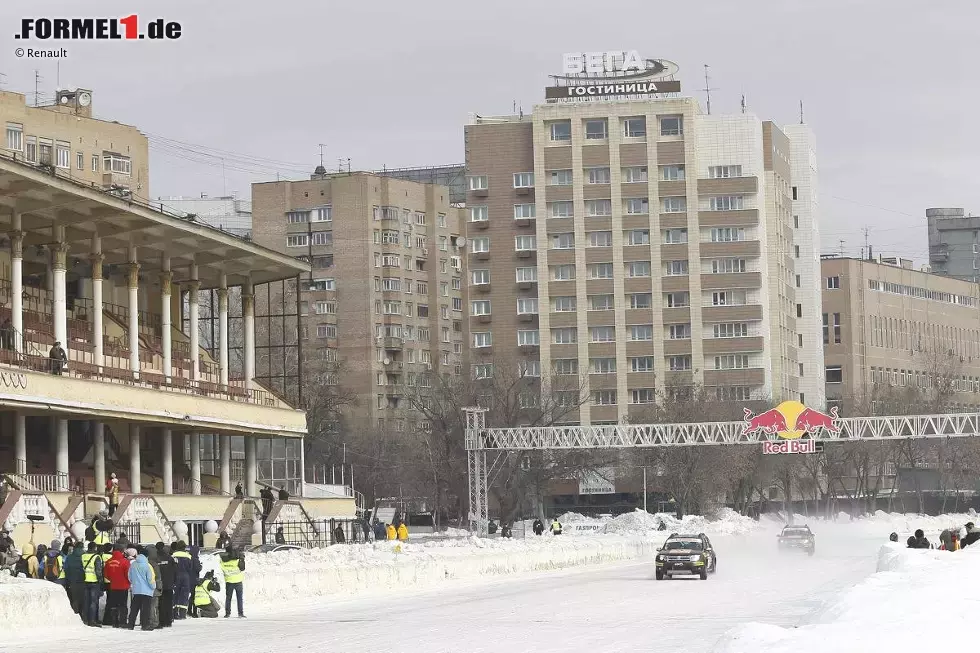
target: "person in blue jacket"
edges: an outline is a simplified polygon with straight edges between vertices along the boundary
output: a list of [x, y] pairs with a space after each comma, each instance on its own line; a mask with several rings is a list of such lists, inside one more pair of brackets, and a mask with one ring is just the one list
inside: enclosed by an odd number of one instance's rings
[[129, 579], [131, 586], [132, 598], [128, 624], [128, 629], [134, 630], [137, 616], [140, 616], [141, 630], [146, 631], [154, 630], [151, 625], [150, 603], [156, 589], [156, 581], [153, 570], [147, 559], [144, 547], [138, 547], [136, 560], [131, 564], [129, 572]]

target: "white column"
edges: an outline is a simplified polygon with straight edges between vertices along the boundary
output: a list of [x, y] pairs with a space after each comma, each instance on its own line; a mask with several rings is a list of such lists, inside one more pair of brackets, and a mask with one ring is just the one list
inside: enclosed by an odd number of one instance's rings
[[220, 286], [218, 290], [219, 304], [219, 365], [220, 383], [223, 387], [228, 385], [228, 299], [227, 280], [226, 275], [222, 273], [220, 280]]
[[64, 227], [55, 227], [55, 234], [56, 242], [53, 248], [53, 294], [54, 298], [53, 307], [53, 327], [55, 340], [59, 342], [67, 354], [68, 348], [66, 287], [66, 276], [68, 245], [65, 241]]
[[253, 497], [257, 495], [256, 488], [256, 444], [254, 435], [245, 435], [244, 441], [245, 447], [245, 486], [244, 490], [247, 497]]
[[218, 435], [220, 450], [220, 488], [222, 493], [231, 494], [231, 483], [230, 479], [231, 463], [231, 436], [225, 435]]
[[172, 340], [171, 307], [172, 279], [173, 275], [170, 268], [170, 258], [165, 256], [162, 261], [163, 271], [160, 276], [161, 290], [161, 326], [163, 375], [168, 383], [172, 376]]
[[254, 384], [253, 379], [255, 375], [255, 327], [254, 304], [254, 292], [251, 280], [242, 287], [244, 334], [244, 372], [246, 389], [252, 389]]
[[56, 420], [56, 473], [58, 474], [57, 485], [59, 491], [67, 491], [69, 488], [69, 481], [68, 477], [69, 471], [68, 438], [68, 420], [60, 418]]
[[22, 413], [18, 412], [14, 414], [14, 436], [15, 458], [15, 470], [17, 474], [26, 474], [26, 460], [27, 456], [26, 449], [26, 416]]
[[141, 494], [141, 456], [140, 433], [140, 426], [135, 424], [130, 424], [130, 485], [132, 494]]
[[11, 278], [12, 294], [11, 298], [12, 320], [12, 326], [14, 330], [14, 347], [16, 352], [23, 353], [24, 349], [23, 334], [23, 282], [22, 278], [23, 260], [23, 247], [24, 233], [21, 229], [22, 223], [21, 214], [16, 212], [12, 214], [11, 251]]
[[201, 495], [201, 470], [200, 435], [195, 432], [188, 434], [190, 442], [191, 468], [191, 478], [192, 494], [197, 495]]
[[173, 493], [173, 443], [172, 430], [168, 428], [161, 429], [162, 442], [161, 446], [162, 460], [163, 492], [168, 495]]
[[105, 258], [101, 251], [101, 239], [96, 235], [92, 240], [92, 252], [90, 258], [92, 266], [91, 274], [92, 279], [93, 312], [92, 316], [94, 348], [94, 364], [101, 369], [104, 365], [104, 337], [103, 314], [103, 264]]
[[93, 420], [91, 424], [93, 439], [93, 447], [94, 469], [96, 492], [101, 491], [106, 485], [105, 450], [104, 425], [102, 422]]
[[189, 327], [190, 353], [192, 368], [192, 378], [195, 382], [200, 380], [199, 333], [199, 293], [200, 283], [198, 279], [198, 269], [197, 265], [191, 265], [191, 272], [192, 279], [189, 283]]
[[140, 267], [136, 259], [136, 247], [130, 247], [128, 275], [128, 289], [129, 319], [128, 328], [129, 332], [130, 368], [135, 377], [138, 378], [140, 369], [139, 352], [139, 306], [138, 299], [139, 271]]

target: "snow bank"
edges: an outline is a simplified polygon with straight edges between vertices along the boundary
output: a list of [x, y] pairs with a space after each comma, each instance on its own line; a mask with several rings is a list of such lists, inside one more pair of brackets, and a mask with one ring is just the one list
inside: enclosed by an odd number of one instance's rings
[[[245, 591], [247, 604], [269, 609], [292, 599], [348, 595], [366, 592], [386, 592], [433, 586], [450, 581], [559, 569], [652, 556], [660, 543], [659, 539], [603, 535], [590, 538], [570, 538], [548, 536], [530, 539], [446, 539], [398, 545], [388, 542], [246, 555]], [[205, 571], [213, 569], [221, 579], [218, 555], [202, 558]], [[224, 583], [222, 592], [214, 595], [223, 606]]]
[[[737, 535], [747, 533], [757, 528], [759, 523], [728, 508], [723, 508], [711, 518], [689, 514], [678, 521], [674, 513], [649, 513], [639, 509], [615, 517], [597, 518], [589, 518], [577, 513], [567, 513], [559, 517], [566, 531], [573, 535], [594, 532], [625, 535], [646, 535], [653, 531], [665, 535], [675, 532], [692, 533], [704, 532], [710, 536], [719, 535]], [[661, 532], [661, 523], [666, 527]]]
[[67, 627], [75, 624], [79, 629], [83, 628], [79, 619], [73, 612], [63, 587], [48, 581], [13, 577], [9, 572], [5, 571], [0, 574], [0, 633], [18, 631], [37, 628], [40, 623], [55, 623]]
[[973, 621], [980, 604], [980, 598], [972, 589], [972, 581], [980, 572], [980, 546], [956, 552], [929, 550], [912, 550], [888, 543], [879, 551], [878, 572], [844, 593], [839, 599], [824, 609], [811, 624], [792, 629], [756, 623], [747, 624], [729, 631], [715, 646], [715, 653], [811, 653], [903, 650], [928, 644], [929, 648], [957, 650], [975, 639]]
[[[975, 512], [934, 516], [911, 513], [890, 513], [879, 510], [872, 514], [852, 517], [847, 513], [841, 512], [829, 521], [818, 517], [794, 514], [793, 519], [796, 524], [838, 524], [861, 528], [870, 533], [887, 535], [891, 532], [896, 532], [905, 539], [917, 529], [921, 529], [931, 536], [939, 533], [945, 529], [962, 529], [967, 522], [977, 522], [978, 518]], [[787, 521], [784, 513], [765, 514], [764, 518], [778, 523]]]

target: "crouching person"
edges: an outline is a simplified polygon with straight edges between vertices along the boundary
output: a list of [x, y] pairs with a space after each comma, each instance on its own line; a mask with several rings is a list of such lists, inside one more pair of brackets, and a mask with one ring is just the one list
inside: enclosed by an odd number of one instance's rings
[[214, 578], [214, 571], [208, 571], [205, 575], [198, 583], [195, 588], [193, 600], [199, 618], [218, 618], [220, 607], [218, 602], [211, 596], [210, 591], [220, 591], [220, 586]]

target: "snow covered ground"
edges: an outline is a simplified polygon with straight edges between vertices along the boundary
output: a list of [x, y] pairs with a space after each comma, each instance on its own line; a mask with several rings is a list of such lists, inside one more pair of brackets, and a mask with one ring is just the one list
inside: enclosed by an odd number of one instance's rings
[[[688, 517], [683, 524], [668, 522], [667, 532], [655, 530], [662, 517], [638, 513], [600, 521], [600, 534], [519, 539], [445, 538], [403, 545], [400, 552], [390, 543], [247, 556], [246, 620], [189, 620], [163, 632], [101, 631], [99, 647], [153, 653], [173, 650], [173, 637], [204, 638], [210, 651], [359, 650], [378, 648], [398, 652], [530, 650], [541, 651], [668, 651], [736, 653], [791, 650], [806, 653], [820, 642], [791, 639], [813, 628], [856, 628], [862, 605], [879, 600], [873, 586], [859, 585], [879, 566], [889, 571], [866, 581], [872, 583], [896, 574], [905, 579], [880, 586], [897, 601], [908, 600], [930, 582], [928, 569], [907, 567], [915, 562], [940, 565], [956, 556], [979, 558], [970, 551], [953, 554], [891, 550], [879, 561], [878, 552], [892, 530], [904, 536], [920, 526], [930, 532], [975, 519], [966, 515], [937, 518], [878, 515], [861, 520], [809, 521], [818, 538], [816, 556], [776, 553], [775, 538], [783, 520], [767, 517], [757, 523], [727, 512], [714, 521]], [[719, 572], [707, 580], [653, 581], [652, 552], [673, 531], [706, 531], [718, 550]], [[22, 628], [31, 617], [4, 618], [28, 586], [47, 585], [36, 581], [0, 584], [0, 650], [24, 652], [59, 650], [90, 630], [72, 624], [39, 640], [36, 631]], [[59, 602], [55, 592], [26, 611], [61, 615], [45, 606]], [[946, 587], [944, 600], [958, 602], [967, 593]], [[566, 515], [565, 524], [585, 521]], [[77, 624], [71, 616], [57, 623]], [[957, 572], [975, 574], [976, 567]]]

